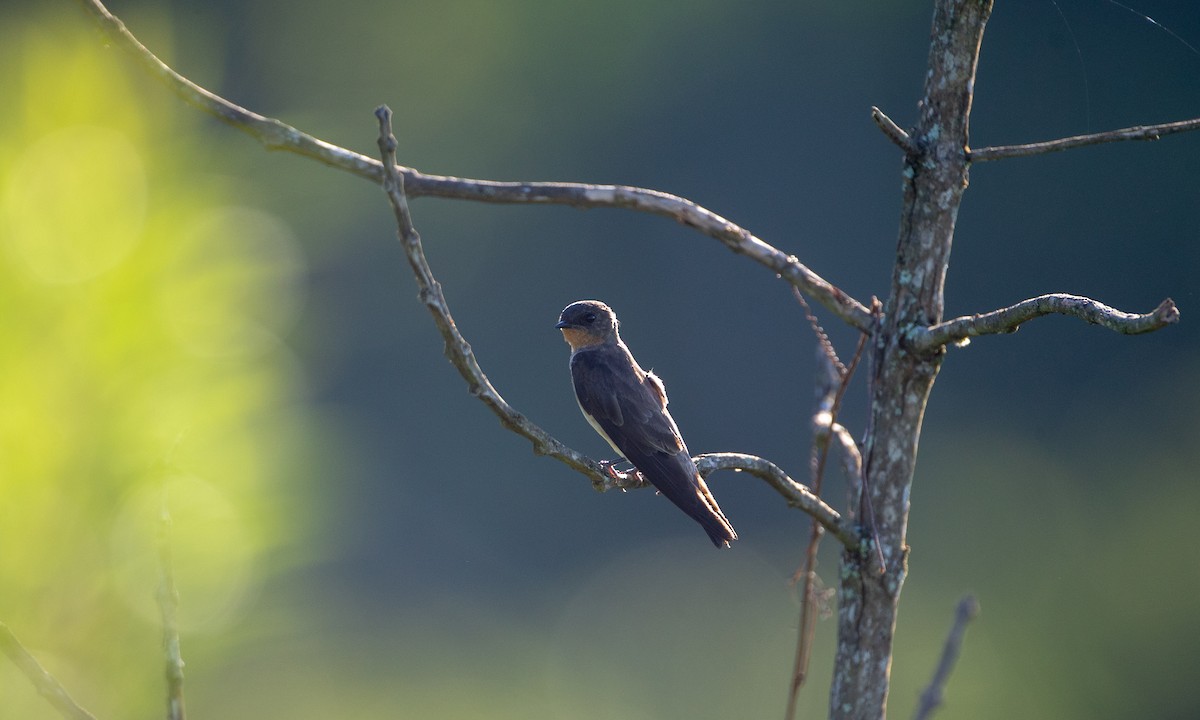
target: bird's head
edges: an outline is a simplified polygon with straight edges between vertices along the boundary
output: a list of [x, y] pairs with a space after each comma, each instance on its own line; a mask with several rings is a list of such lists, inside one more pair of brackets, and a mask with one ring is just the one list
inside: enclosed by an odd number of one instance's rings
[[572, 303], [563, 310], [555, 327], [561, 330], [566, 341], [573, 350], [609, 342], [615, 342], [618, 337], [618, 321], [612, 310], [602, 302], [594, 300], [584, 300]]

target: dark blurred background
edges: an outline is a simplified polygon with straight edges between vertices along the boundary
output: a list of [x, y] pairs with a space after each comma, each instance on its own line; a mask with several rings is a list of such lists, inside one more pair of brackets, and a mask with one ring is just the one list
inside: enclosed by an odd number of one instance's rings
[[[799, 607], [789, 580], [801, 559], [809, 523], [758, 480], [726, 473], [709, 481], [743, 540], [719, 554], [688, 519], [650, 492], [594, 494], [585, 478], [538, 456], [467, 393], [414, 289], [383, 194], [364, 181], [285, 153], [266, 153], [253, 140], [183, 106], [101, 38], [74, 3], [9, 2], [1, 9], [5, 156], [43, 152], [4, 164], [7, 315], [28, 332], [1, 345], [6, 386], [0, 614], [99, 717], [152, 717], [161, 703], [153, 563], [125, 572], [149, 540], [162, 484], [177, 521], [181, 586], [189, 704], [194, 717], [772, 718], [783, 711]], [[1200, 333], [1193, 322], [1200, 268], [1200, 133], [975, 166], [962, 209], [946, 292], [948, 316], [986, 311], [1046, 292], [1075, 292], [1139, 313], [1172, 296], [1183, 311], [1178, 327], [1128, 338], [1066, 318], [1047, 318], [949, 354], [930, 401], [912, 499], [910, 571], [897, 630], [891, 712], [906, 715], [930, 676], [958, 598], [973, 591], [982, 605], [946, 694], [946, 712], [960, 717], [1193, 718], [1199, 714], [1200, 558], [1196, 537]], [[888, 293], [900, 198], [900, 155], [869, 120], [875, 104], [904, 127], [913, 123], [925, 70], [931, 3], [479, 0], [320, 3], [114, 0], [109, 6], [150, 49], [205, 88], [334, 143], [374, 156], [376, 105], [395, 109], [400, 162], [426, 172], [479, 178], [635, 184], [683, 195], [743, 225], [863, 301]], [[555, 316], [571, 300], [599, 297], [613, 306], [640, 361], [663, 376], [691, 450], [759, 453], [805, 480], [815, 356], [813, 335], [786, 284], [712, 240], [663, 219], [617, 211], [495, 206], [420, 198], [413, 213], [459, 326], [504, 398], [560, 439], [598, 459], [608, 452], [577, 412]], [[972, 146], [1017, 143], [1200, 115], [1200, 5], [1182, 0], [1001, 0], [985, 33], [972, 121]], [[144, 236], [86, 272], [50, 272], [21, 228], [42, 226], [80, 203], [51, 172], [34, 220], [32, 169], [87, 163], [71, 142], [94, 135], [105, 148], [136, 148], [143, 170]], [[13, 668], [0, 663], [0, 719], [55, 716]], [[804, 717], [825, 714], [835, 622], [820, 623]], [[866, 406], [861, 376], [846, 397], [843, 420], [859, 436]], [[79, 196], [114, 187], [113, 164], [96, 158]], [[848, 357], [857, 338], [822, 312], [835, 344]], [[75, 348], [106, 346], [105, 363], [65, 362]], [[176, 331], [125, 343], [170, 315]], [[836, 549], [827, 541], [820, 571], [836, 584]], [[132, 202], [116, 190], [99, 219]], [[827, 494], [840, 508], [845, 486], [835, 477]], [[80, 221], [86, 247], [99, 220]]]

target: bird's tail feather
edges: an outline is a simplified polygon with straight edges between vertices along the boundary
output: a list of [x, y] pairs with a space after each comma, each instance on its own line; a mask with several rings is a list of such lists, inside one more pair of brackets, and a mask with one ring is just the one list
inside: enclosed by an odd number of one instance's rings
[[686, 448], [675, 454], [656, 452], [639, 456], [635, 453], [626, 455], [657, 488], [667, 498], [701, 526], [717, 548], [728, 547], [731, 542], [739, 537], [717, 503], [714, 497], [697, 470]]
[[738, 539], [738, 535], [716, 501], [714, 497], [703, 480], [697, 477], [698, 486], [697, 490], [708, 512], [698, 512], [692, 515], [701, 525], [716, 547], [729, 547], [731, 542]]

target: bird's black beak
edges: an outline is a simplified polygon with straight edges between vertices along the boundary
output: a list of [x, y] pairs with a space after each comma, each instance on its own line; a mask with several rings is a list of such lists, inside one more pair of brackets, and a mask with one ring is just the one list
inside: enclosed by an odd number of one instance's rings
[[555, 328], [560, 329], [572, 327], [572, 323], [565, 321], [559, 321], [555, 326]]

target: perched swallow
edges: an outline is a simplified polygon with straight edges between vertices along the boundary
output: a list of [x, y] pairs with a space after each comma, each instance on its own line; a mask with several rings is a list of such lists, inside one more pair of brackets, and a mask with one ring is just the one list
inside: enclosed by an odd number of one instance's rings
[[570, 367], [577, 401], [586, 420], [613, 449], [637, 468], [658, 491], [700, 524], [717, 547], [727, 546], [738, 537], [699, 473], [668, 409], [664, 386], [657, 376], [641, 368], [619, 336], [617, 317], [607, 305], [598, 301], [586, 300], [572, 303], [563, 310], [556, 325], [571, 348]]

